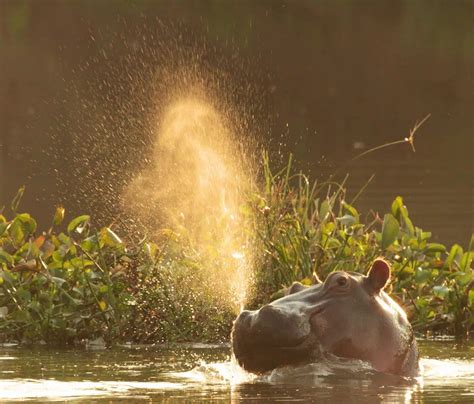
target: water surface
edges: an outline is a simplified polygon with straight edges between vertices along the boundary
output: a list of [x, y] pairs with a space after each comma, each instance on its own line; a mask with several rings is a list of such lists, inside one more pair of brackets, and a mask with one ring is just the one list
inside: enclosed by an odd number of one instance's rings
[[415, 379], [407, 379], [374, 372], [368, 365], [358, 361], [334, 361], [277, 370], [263, 376], [256, 377], [245, 372], [232, 362], [228, 346], [210, 345], [180, 345], [172, 347], [130, 346], [104, 350], [56, 350], [7, 346], [0, 347], [0, 402], [26, 401], [35, 402], [55, 401], [62, 402], [179, 401], [217, 401], [304, 402], [310, 400], [321, 402], [352, 402], [377, 403], [394, 402], [417, 403], [440, 402], [472, 402], [474, 398], [474, 345], [472, 341], [463, 344], [448, 341], [421, 341], [423, 375]]

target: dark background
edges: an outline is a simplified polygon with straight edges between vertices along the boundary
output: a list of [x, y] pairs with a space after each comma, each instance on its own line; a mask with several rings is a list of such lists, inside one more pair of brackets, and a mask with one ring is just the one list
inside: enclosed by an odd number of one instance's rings
[[348, 187], [353, 196], [372, 174], [376, 176], [357, 203], [359, 210], [387, 212], [394, 197], [402, 194], [415, 224], [434, 233], [435, 239], [446, 243], [459, 242], [467, 247], [473, 226], [473, 115], [474, 1], [166, 1], [0, 1], [0, 206], [9, 203], [22, 183], [28, 186], [21, 207], [38, 217], [43, 225], [49, 223], [55, 204], [63, 202], [70, 216], [91, 211], [99, 224], [106, 224], [119, 214], [117, 196], [148, 153], [152, 136], [147, 125], [151, 111], [198, 78], [218, 102], [240, 117], [238, 136], [252, 137], [272, 151], [275, 162], [288, 152], [294, 152], [298, 166], [315, 178], [324, 179], [358, 153], [384, 143], [404, 138], [417, 119], [433, 114], [416, 136], [416, 154], [405, 143], [373, 153], [344, 168], [341, 173], [350, 172]]

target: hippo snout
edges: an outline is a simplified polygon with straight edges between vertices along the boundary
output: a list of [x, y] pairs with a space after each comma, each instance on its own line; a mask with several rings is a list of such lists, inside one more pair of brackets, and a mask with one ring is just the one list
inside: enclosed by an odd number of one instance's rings
[[283, 363], [290, 364], [300, 362], [303, 356], [307, 356], [308, 346], [306, 342], [310, 334], [310, 325], [308, 320], [301, 316], [270, 304], [264, 306], [258, 311], [242, 311], [235, 321], [232, 333], [232, 342], [233, 352], [239, 364], [247, 370], [258, 373], [270, 370]]

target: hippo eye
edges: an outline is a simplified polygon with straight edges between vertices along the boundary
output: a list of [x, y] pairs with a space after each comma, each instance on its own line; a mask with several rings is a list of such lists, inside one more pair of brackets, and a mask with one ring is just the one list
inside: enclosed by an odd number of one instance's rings
[[347, 283], [347, 278], [345, 277], [339, 277], [337, 280], [337, 284], [340, 286], [345, 286]]

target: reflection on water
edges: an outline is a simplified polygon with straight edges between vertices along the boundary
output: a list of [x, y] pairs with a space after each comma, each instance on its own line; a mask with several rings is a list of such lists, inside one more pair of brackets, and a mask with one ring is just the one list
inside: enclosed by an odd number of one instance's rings
[[167, 400], [202, 401], [215, 400], [236, 402], [257, 399], [265, 401], [306, 401], [317, 397], [319, 402], [362, 402], [366, 403], [393, 402], [468, 402], [474, 400], [474, 344], [470, 342], [459, 346], [452, 342], [421, 341], [423, 375], [414, 379], [402, 378], [375, 372], [364, 362], [353, 360], [334, 360], [292, 368], [282, 368], [261, 376], [250, 375], [237, 366], [230, 358], [228, 346], [204, 346], [149, 347], [120, 348], [102, 351], [30, 349], [0, 346], [0, 402], [24, 400], [39, 402], [69, 400], [88, 402], [138, 400], [156, 401]]

